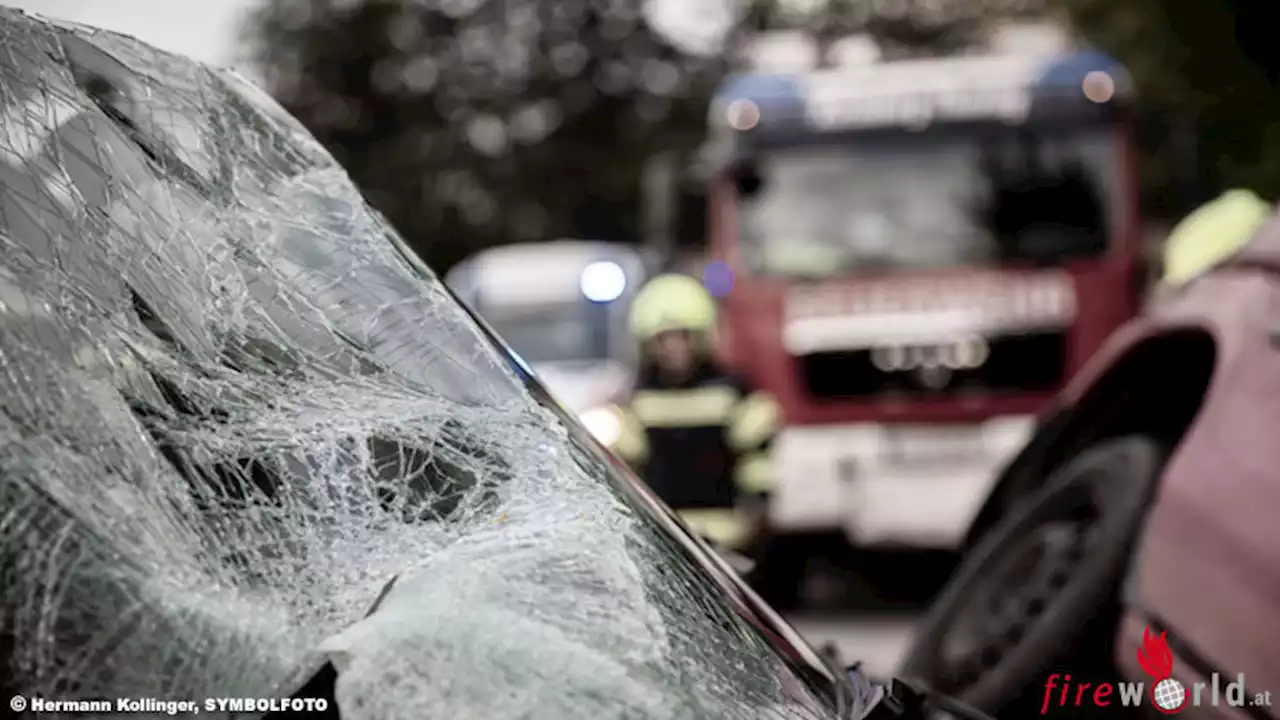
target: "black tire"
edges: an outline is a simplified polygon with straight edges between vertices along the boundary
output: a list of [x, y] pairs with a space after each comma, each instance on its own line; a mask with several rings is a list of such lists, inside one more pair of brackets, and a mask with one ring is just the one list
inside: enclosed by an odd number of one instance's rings
[[[1077, 681], [1111, 670], [1110, 648], [1115, 629], [1115, 597], [1166, 457], [1160, 445], [1140, 435], [1107, 440], [1084, 451], [1054, 471], [1044, 485], [1000, 518], [965, 558], [924, 617], [901, 666], [900, 675], [916, 679], [992, 714], [1034, 703], [1033, 714], [1039, 714], [1046, 675], [1078, 668]], [[979, 651], [950, 653], [947, 644], [964, 639], [967, 622], [989, 621], [998, 615], [1002, 621], [1012, 618], [1019, 630], [999, 630], [1001, 622], [989, 622], [975, 633]], [[1083, 550], [1079, 540], [1067, 540], [1065, 549], [1038, 564], [1028, 550], [1054, 544], [1052, 534], [1067, 526], [1069, 535], [1089, 537]], [[1027, 615], [992, 613], [973, 607], [986, 598], [999, 605], [1016, 604], [1029, 595], [1047, 599], [1029, 601]], [[1097, 515], [1072, 526], [1062, 517], [1074, 513], [1077, 504], [1091, 506]], [[1015, 563], [1030, 556], [1025, 572]], [[1050, 575], [1044, 588], [1036, 581]], [[1000, 583], [1002, 572], [1013, 582]], [[997, 637], [995, 652], [987, 643]]]

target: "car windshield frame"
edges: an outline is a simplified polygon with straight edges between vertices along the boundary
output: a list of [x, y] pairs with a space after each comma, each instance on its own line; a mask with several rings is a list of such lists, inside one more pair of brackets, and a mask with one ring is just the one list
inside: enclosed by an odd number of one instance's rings
[[[752, 275], [820, 277], [1069, 262], [1104, 258], [1118, 242], [1123, 200], [1121, 150], [1113, 118], [1094, 119], [1046, 119], [1015, 126], [993, 122], [945, 122], [918, 128], [875, 128], [840, 132], [776, 131], [741, 136], [738, 157], [747, 162], [764, 181], [758, 193], [738, 195], [731, 210], [737, 220], [740, 251]], [[1097, 211], [1098, 227], [1080, 232], [1081, 244], [1075, 248], [1054, 247], [1069, 229], [1052, 218], [1039, 225], [1045, 232], [1032, 236], [1034, 213], [1023, 216], [1019, 231], [1011, 229], [1017, 213], [1000, 211], [1000, 198], [1024, 202], [1039, 200], [1024, 187], [1035, 185], [1022, 162], [1029, 154], [1025, 148], [1034, 147], [1048, 174], [1079, 190], [1057, 166], [1063, 157], [1074, 161], [1085, 176], [1084, 193], [1076, 191], [1071, 200], [1086, 195]], [[916, 178], [896, 189], [873, 183], [864, 223], [855, 226], [838, 218], [861, 206], [852, 198], [831, 190], [846, 157], [855, 169], [859, 154], [879, 164], [866, 176], [875, 183], [899, 168]], [[790, 191], [778, 189], [768, 170], [778, 162], [804, 163], [814, 186]], [[965, 158], [965, 176], [936, 172], [938, 152], [946, 150]], [[943, 217], [919, 190], [933, 181], [954, 209]], [[825, 204], [836, 212], [821, 213], [811, 202], [825, 193], [832, 199]], [[904, 227], [934, 213], [934, 224], [907, 232]], [[798, 208], [785, 212], [782, 204], [771, 210], [761, 202], [794, 202]], [[947, 228], [959, 225], [962, 220], [970, 230], [957, 233]], [[922, 240], [907, 245], [900, 239], [913, 234]], [[752, 218], [764, 211], [767, 226]], [[805, 223], [827, 229], [808, 232]], [[1021, 232], [1032, 241], [1011, 239]], [[857, 240], [863, 247], [842, 245]], [[957, 243], [967, 243], [970, 249], [962, 251]], [[1006, 180], [995, 177], [1000, 168]]]

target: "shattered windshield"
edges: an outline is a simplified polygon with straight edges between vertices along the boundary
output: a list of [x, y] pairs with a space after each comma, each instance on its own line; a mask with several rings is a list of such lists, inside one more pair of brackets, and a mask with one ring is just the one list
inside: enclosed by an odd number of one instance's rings
[[[45, 699], [267, 697], [288, 691], [301, 671], [327, 659], [337, 671], [336, 699], [343, 718], [830, 718], [837, 687], [812, 652], [754, 603], [536, 387], [530, 392], [505, 357], [362, 198], [330, 156], [277, 106], [236, 79], [110, 34], [55, 27], [0, 9], [0, 327], [0, 690]], [[394, 577], [395, 586], [375, 613], [369, 605]]]
[[1041, 127], [1033, 131], [999, 127], [941, 125], [917, 132], [855, 133], [762, 150], [757, 164], [764, 183], [759, 193], [743, 199], [741, 213], [745, 256], [759, 274], [808, 276], [985, 265], [1024, 261], [1054, 262], [1104, 253], [1111, 224], [1119, 155], [1106, 127]]

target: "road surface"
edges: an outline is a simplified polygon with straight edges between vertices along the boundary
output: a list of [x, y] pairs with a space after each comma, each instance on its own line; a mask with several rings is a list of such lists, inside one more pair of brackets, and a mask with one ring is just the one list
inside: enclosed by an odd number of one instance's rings
[[789, 618], [798, 630], [817, 648], [833, 642], [846, 663], [861, 661], [866, 671], [874, 675], [892, 674], [906, 650], [914, 624], [955, 567], [956, 557], [948, 553], [915, 552], [884, 553], [850, 550], [840, 553], [840, 558], [827, 558], [811, 576], [808, 591], [810, 609], [796, 613]]
[[816, 647], [820, 648], [828, 642], [834, 643], [838, 650], [842, 661], [848, 664], [861, 660], [863, 669], [875, 676], [890, 676], [895, 669], [910, 640], [914, 617], [909, 615], [889, 615], [885, 616], [854, 616], [842, 617], [798, 616], [790, 618], [796, 628]]

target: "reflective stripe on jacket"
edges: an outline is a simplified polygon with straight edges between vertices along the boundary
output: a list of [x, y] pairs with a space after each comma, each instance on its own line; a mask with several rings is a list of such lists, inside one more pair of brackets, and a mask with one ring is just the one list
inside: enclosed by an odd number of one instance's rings
[[749, 521], [738, 508], [704, 508], [678, 511], [678, 514], [691, 530], [716, 545], [730, 549], [743, 548], [750, 539]]
[[[688, 382], [675, 387], [641, 379], [627, 407], [620, 410], [622, 432], [612, 449], [635, 467], [658, 496], [678, 511], [733, 508], [746, 495], [765, 494], [773, 487], [773, 467], [768, 452], [781, 420], [776, 402], [767, 394], [753, 391], [740, 381], [707, 365]], [[726, 515], [713, 520], [705, 513], [694, 515], [700, 525], [717, 528], [716, 533], [730, 538], [734, 534]], [[735, 522], [741, 523], [741, 517], [734, 513]]]

